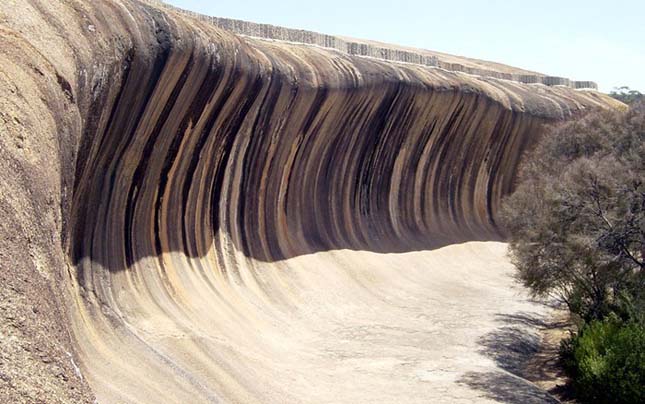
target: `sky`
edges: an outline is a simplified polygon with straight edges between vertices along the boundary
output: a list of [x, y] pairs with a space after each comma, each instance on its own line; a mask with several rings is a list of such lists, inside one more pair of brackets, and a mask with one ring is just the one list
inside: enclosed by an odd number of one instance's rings
[[324, 0], [310, 1], [225, 0], [165, 0], [172, 5], [209, 15], [239, 19], [331, 34], [380, 41], [498, 62], [550, 75], [597, 82], [601, 91], [608, 92], [619, 86], [626, 86], [645, 93], [645, 0], [558, 0], [523, 1], [475, 0], [404, 0], [394, 1], [372, 0]]

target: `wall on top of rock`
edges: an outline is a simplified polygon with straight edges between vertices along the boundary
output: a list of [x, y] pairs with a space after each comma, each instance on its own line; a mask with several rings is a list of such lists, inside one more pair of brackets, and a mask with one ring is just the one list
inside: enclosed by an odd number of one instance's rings
[[300, 43], [330, 48], [352, 55], [376, 58], [391, 61], [418, 64], [458, 72], [482, 76], [515, 81], [527, 84], [541, 84], [549, 86], [565, 86], [577, 89], [598, 89], [597, 84], [592, 81], [578, 81], [563, 77], [551, 76], [540, 74], [526, 74], [500, 71], [495, 69], [478, 67], [464, 63], [456, 63], [421, 49], [413, 50], [404, 49], [393, 45], [380, 46], [366, 42], [347, 40], [339, 37], [306, 30], [294, 29], [273, 25], [205, 15], [173, 6], [158, 0], [144, 0], [153, 4], [185, 14], [200, 21], [204, 21], [237, 34], [259, 38]]

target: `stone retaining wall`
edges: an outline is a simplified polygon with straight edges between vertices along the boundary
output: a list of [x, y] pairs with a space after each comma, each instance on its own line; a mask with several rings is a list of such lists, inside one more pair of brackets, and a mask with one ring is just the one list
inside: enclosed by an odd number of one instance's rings
[[352, 55], [368, 57], [391, 61], [417, 64], [441, 68], [446, 70], [482, 76], [515, 81], [527, 84], [543, 84], [549, 86], [561, 85], [577, 89], [597, 89], [597, 84], [592, 81], [575, 81], [567, 78], [554, 76], [513, 74], [487, 69], [475, 68], [456, 63], [450, 63], [442, 60], [437, 56], [399, 49], [375, 46], [369, 44], [357, 42], [349, 42], [334, 36], [305, 30], [293, 29], [268, 24], [256, 23], [233, 19], [209, 16], [176, 7], [158, 0], [142, 0], [187, 15], [202, 21], [208, 22], [220, 28], [245, 36], [315, 45], [320, 47], [331, 48]]

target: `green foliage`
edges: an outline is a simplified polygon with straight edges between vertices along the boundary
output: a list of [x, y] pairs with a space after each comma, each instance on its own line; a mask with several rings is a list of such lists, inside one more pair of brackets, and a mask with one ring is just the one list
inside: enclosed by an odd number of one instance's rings
[[555, 296], [568, 305], [569, 309], [586, 321], [603, 318], [613, 311], [626, 319], [644, 308], [645, 230], [645, 107], [637, 102], [628, 112], [602, 111], [588, 114], [580, 119], [552, 128], [526, 159], [520, 173], [520, 183], [516, 190], [503, 204], [502, 221], [508, 232], [511, 256], [519, 272], [519, 278], [537, 295]]
[[632, 90], [626, 86], [620, 86], [622, 87], [617, 87], [612, 90], [609, 95], [614, 98], [626, 104], [632, 104], [639, 101], [645, 100], [645, 95], [636, 90]]
[[595, 320], [583, 327], [578, 335], [562, 343], [561, 354], [566, 369], [572, 376], [574, 381], [573, 386], [579, 399], [585, 402], [594, 403], [645, 403], [645, 328], [642, 324], [631, 322], [624, 324], [615, 317], [609, 316], [603, 321]]

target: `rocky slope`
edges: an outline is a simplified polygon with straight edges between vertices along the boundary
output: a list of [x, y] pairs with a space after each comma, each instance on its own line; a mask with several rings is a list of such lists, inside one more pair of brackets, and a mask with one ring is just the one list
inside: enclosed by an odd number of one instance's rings
[[[512, 189], [515, 170], [523, 151], [539, 136], [543, 124], [569, 118], [591, 108], [612, 107], [614, 101], [594, 91], [576, 91], [566, 86], [549, 87], [456, 72], [437, 67], [367, 58], [317, 46], [238, 36], [201, 19], [145, 1], [7, 0], [0, 5], [0, 289], [0, 401], [7, 402], [112, 402], [384, 402], [403, 401], [500, 399], [479, 391], [471, 376], [499, 372], [499, 366], [477, 353], [477, 339], [494, 328], [496, 315], [535, 309], [512, 284], [502, 244], [489, 242], [503, 238], [495, 221], [500, 198]], [[477, 61], [493, 72], [500, 65]]]

